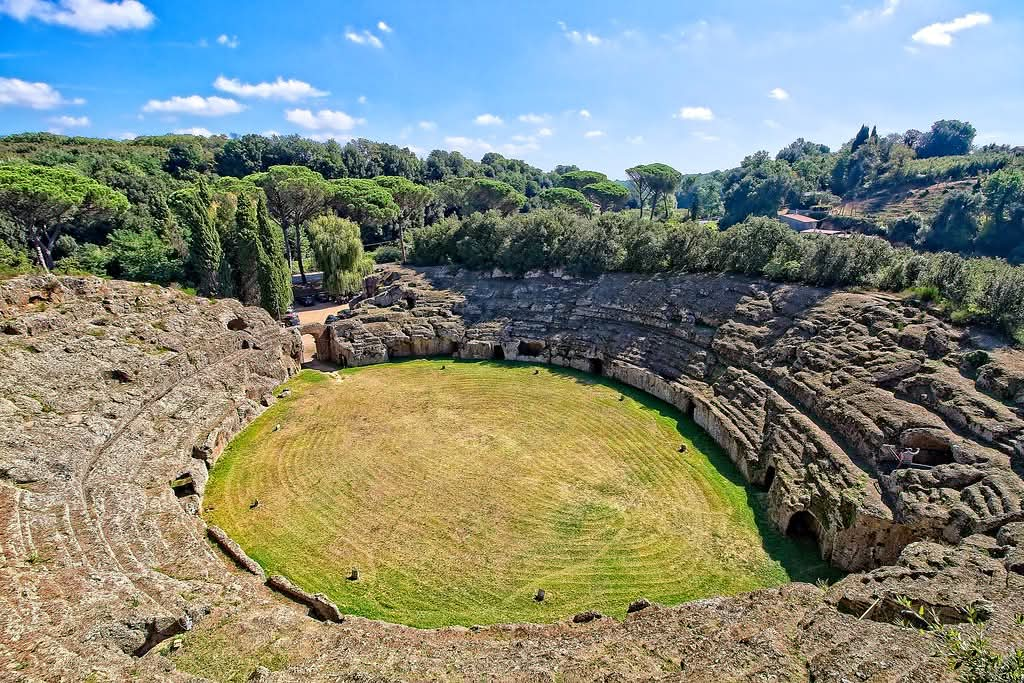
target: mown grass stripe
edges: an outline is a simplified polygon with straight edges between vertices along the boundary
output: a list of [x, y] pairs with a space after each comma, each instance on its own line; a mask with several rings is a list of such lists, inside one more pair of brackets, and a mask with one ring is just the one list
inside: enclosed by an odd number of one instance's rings
[[[289, 382], [292, 394], [269, 409], [231, 443], [212, 472], [205, 499], [207, 518], [230, 533], [268, 572], [284, 574], [308, 590], [325, 592], [347, 612], [418, 626], [556, 620], [589, 608], [621, 617], [629, 601], [641, 595], [668, 603], [777, 585], [796, 575], [805, 581], [827, 571], [811, 548], [795, 546], [768, 527], [758, 498], [707, 435], [667, 404], [608, 380], [548, 367], [508, 363], [417, 360], [326, 374], [305, 371]], [[345, 580], [354, 565], [361, 571], [358, 583]], [[540, 605], [531, 597], [542, 586], [548, 594]]]

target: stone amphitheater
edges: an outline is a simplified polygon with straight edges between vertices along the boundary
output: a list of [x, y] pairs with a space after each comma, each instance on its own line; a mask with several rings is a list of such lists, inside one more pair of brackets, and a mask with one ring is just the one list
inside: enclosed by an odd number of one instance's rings
[[[1014, 619], [1024, 608], [1024, 354], [986, 331], [953, 327], [896, 295], [827, 290], [726, 277], [606, 275], [592, 280], [540, 273], [521, 279], [442, 269], [388, 268], [374, 275], [341, 322], [283, 330], [263, 312], [231, 300], [206, 300], [171, 289], [91, 278], [22, 277], [0, 283], [0, 439], [0, 679], [15, 681], [193, 680], [330, 681], [448, 680], [921, 681], [953, 680], [934, 637], [897, 624], [903, 596], [955, 623], [969, 606], [980, 614], [997, 649], [1022, 644], [1024, 629]], [[563, 623], [423, 630], [341, 615], [331, 603], [261, 572], [232, 542], [199, 518], [207, 472], [231, 437], [274, 401], [274, 388], [297, 371], [304, 360], [300, 333], [314, 335], [319, 360], [350, 367], [421, 355], [547, 362], [614, 378], [672, 403], [707, 431], [751, 483], [766, 490], [770, 517], [781, 530], [813, 533], [825, 558], [850, 574], [829, 588], [797, 583], [732, 597], [639, 609], [622, 621], [588, 614]], [[882, 457], [884, 444], [916, 449], [925, 469], [896, 467]]]

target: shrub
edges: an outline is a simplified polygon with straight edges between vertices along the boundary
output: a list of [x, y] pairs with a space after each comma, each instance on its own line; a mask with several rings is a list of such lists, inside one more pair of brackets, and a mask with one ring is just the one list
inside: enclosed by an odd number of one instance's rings
[[395, 245], [383, 245], [374, 250], [370, 255], [376, 264], [391, 263], [395, 263], [401, 261], [401, 250], [399, 246]]

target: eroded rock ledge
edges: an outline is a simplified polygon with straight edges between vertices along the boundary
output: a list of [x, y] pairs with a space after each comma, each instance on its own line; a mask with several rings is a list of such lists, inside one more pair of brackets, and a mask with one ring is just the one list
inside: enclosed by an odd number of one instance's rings
[[[436, 353], [552, 362], [617, 377], [689, 411], [728, 451], [746, 477], [769, 489], [773, 518], [784, 528], [795, 519], [812, 528], [833, 563], [875, 569], [848, 577], [825, 593], [805, 584], [636, 612], [625, 620], [424, 631], [355, 618], [336, 624], [310, 619], [308, 606], [285, 600], [220, 553], [197, 515], [208, 470], [232, 436], [274, 400], [272, 389], [296, 370], [302, 345], [260, 310], [149, 286], [87, 278], [24, 277], [0, 283], [0, 650], [5, 680], [190, 680], [193, 675], [245, 678], [259, 667], [264, 680], [594, 679], [775, 680], [940, 680], [946, 675], [931, 643], [914, 631], [889, 624], [895, 598], [903, 595], [951, 615], [971, 604], [989, 616], [997, 646], [1020, 636], [1011, 619], [1024, 608], [1024, 534], [1021, 530], [1022, 356], [977, 333], [957, 331], [893, 297], [779, 286], [733, 278], [608, 276], [588, 281], [544, 276], [513, 280], [437, 270], [394, 270], [343, 322], [316, 330], [320, 354], [351, 365]], [[874, 460], [881, 443], [913, 445], [939, 465], [932, 469], [891, 471]], [[164, 640], [182, 635], [183, 648], [169, 651]]]

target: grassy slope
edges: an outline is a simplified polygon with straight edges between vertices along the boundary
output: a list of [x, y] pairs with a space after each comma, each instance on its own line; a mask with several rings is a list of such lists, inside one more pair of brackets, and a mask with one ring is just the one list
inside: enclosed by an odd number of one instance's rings
[[[735, 469], [708, 436], [666, 404], [610, 382], [567, 371], [529, 365], [420, 360], [327, 375], [306, 371], [291, 381], [292, 395], [276, 404], [233, 441], [213, 471], [205, 499], [207, 519], [223, 527], [271, 573], [282, 573], [309, 590], [327, 593], [346, 612], [424, 627], [518, 621], [553, 621], [590, 608], [621, 617], [629, 601], [642, 595], [664, 604], [739, 592], [828, 574], [812, 548], [794, 546], [769, 527]], [[537, 587], [547, 590], [547, 600], [538, 604], [532, 598]], [[344, 579], [353, 566], [361, 571], [358, 583]], [[676, 452], [681, 441], [690, 446], [686, 454]]]

